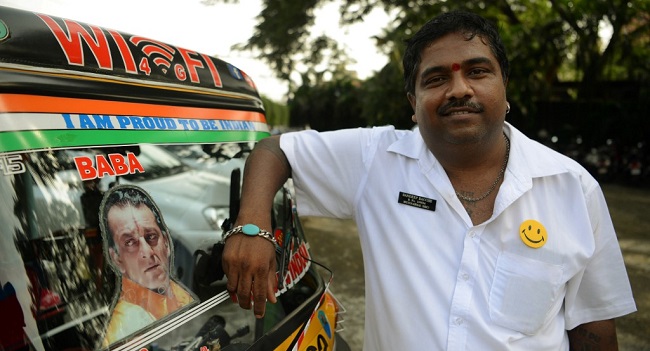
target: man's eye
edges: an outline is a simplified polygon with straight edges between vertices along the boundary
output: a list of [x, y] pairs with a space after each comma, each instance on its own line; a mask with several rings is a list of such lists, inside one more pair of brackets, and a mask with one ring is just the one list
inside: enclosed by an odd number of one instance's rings
[[431, 77], [426, 80], [425, 83], [426, 84], [428, 85], [431, 84], [433, 85], [442, 83], [445, 79], [445, 77], [441, 76], [434, 76], [436, 77]]
[[136, 240], [130, 239], [128, 240], [123, 244], [127, 247], [130, 247], [136, 244]]
[[159, 236], [157, 233], [150, 233], [152, 234], [147, 234], [145, 237], [145, 239], [149, 244], [153, 246], [152, 244], [156, 244], [158, 240]]
[[486, 70], [482, 68], [476, 68], [469, 71], [468, 75], [474, 75], [472, 76], [481, 75], [487, 73], [487, 70]]

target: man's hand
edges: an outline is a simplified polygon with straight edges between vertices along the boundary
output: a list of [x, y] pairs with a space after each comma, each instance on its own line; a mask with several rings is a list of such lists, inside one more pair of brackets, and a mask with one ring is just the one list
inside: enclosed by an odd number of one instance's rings
[[[228, 279], [227, 288], [231, 295], [236, 296], [240, 306], [245, 309], [250, 309], [252, 300], [256, 317], [260, 318], [264, 316], [266, 300], [276, 303], [275, 292], [277, 286], [276, 271], [275, 249], [272, 243], [263, 238], [238, 234], [230, 237], [226, 240], [223, 255], [223, 268]], [[271, 210], [276, 193], [287, 180], [291, 173], [291, 169], [289, 163], [280, 147], [280, 136], [272, 136], [267, 138], [260, 140], [247, 159], [244, 174], [240, 207], [236, 222], [238, 224], [253, 223], [272, 232]]]
[[229, 237], [226, 241], [223, 254], [223, 268], [228, 279], [227, 288], [232, 297], [236, 296], [240, 306], [245, 309], [250, 309], [252, 300], [254, 313], [257, 318], [263, 318], [265, 311], [266, 300], [276, 304], [275, 292], [277, 287], [276, 270], [275, 250], [272, 244], [268, 240], [258, 237], [250, 237], [240, 234]]

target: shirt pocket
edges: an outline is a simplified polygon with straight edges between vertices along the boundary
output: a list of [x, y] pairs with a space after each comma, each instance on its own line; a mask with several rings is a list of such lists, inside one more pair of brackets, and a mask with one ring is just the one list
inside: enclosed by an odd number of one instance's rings
[[563, 270], [562, 266], [551, 264], [506, 252], [502, 252], [497, 259], [496, 269], [490, 293], [489, 304], [490, 317], [494, 323], [500, 326], [520, 332], [527, 335], [533, 335], [544, 325], [553, 306], [557, 300], [561, 290], [561, 282]]

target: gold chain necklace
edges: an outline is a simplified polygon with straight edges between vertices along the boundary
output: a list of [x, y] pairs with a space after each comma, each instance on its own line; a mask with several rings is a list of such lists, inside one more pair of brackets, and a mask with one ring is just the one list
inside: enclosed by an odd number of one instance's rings
[[509, 159], [510, 143], [509, 139], [504, 133], [503, 135], [505, 139], [506, 143], [506, 153], [503, 165], [496, 179], [486, 193], [481, 196], [476, 198], [468, 197], [463, 195], [457, 191], [455, 192], [458, 198], [467, 202], [477, 202], [484, 199], [492, 193], [503, 176]]

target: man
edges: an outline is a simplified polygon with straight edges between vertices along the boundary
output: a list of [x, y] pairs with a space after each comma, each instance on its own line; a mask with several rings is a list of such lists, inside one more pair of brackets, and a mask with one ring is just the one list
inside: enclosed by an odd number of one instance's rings
[[100, 223], [106, 238], [107, 258], [116, 272], [121, 278], [121, 291], [107, 328], [103, 346], [105, 347], [145, 327], [194, 301], [192, 295], [170, 278], [170, 270], [172, 249], [168, 231], [159, 210], [146, 192], [136, 186], [118, 186], [109, 190], [105, 195], [100, 208], [101, 214]]
[[[269, 209], [274, 191], [291, 175], [295, 183], [299, 214], [355, 219], [359, 229], [366, 277], [365, 350], [617, 350], [614, 318], [636, 311], [621, 253], [601, 189], [593, 178], [575, 162], [527, 138], [504, 119], [510, 109], [506, 97], [509, 64], [496, 28], [479, 16], [464, 12], [451, 12], [433, 19], [409, 40], [403, 60], [407, 97], [414, 111], [413, 120], [420, 127], [413, 131], [400, 131], [387, 127], [318, 133], [310, 130], [262, 140], [247, 161], [238, 225], [254, 224], [263, 229], [270, 229]], [[275, 303], [273, 245], [262, 236], [230, 235], [225, 245], [224, 262], [229, 291], [236, 293], [241, 308], [251, 308], [251, 293], [256, 316], [264, 314], [265, 299]]]

